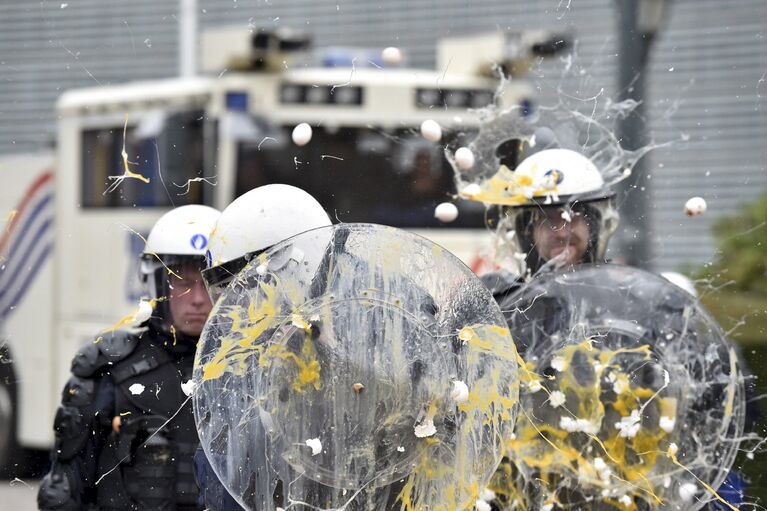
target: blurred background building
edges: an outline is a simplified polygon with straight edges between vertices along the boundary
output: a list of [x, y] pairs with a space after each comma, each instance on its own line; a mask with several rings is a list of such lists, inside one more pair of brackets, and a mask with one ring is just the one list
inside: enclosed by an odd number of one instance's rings
[[[767, 4], [762, 0], [668, 0], [650, 56], [645, 113], [650, 136], [657, 142], [676, 140], [675, 144], [651, 153], [646, 162], [652, 270], [670, 270], [711, 260], [714, 250], [710, 223], [767, 190], [767, 85]], [[489, 0], [481, 2], [408, 0], [300, 1], [198, 0], [198, 31], [227, 24], [248, 27], [290, 26], [312, 33], [314, 46], [402, 47], [411, 66], [434, 67], [437, 38], [493, 30], [546, 29], [574, 36], [576, 64], [584, 73], [570, 83], [562, 82], [562, 60], [549, 59], [530, 74], [539, 91], [538, 104], [554, 104], [558, 85], [577, 97], [617, 97], [620, 41], [619, 12], [623, 1], [593, 0], [513, 1]], [[38, 1], [6, 0], [0, 8], [0, 155], [44, 149], [54, 144], [55, 124], [54, 102], [61, 93], [72, 88], [175, 76], [179, 70], [178, 0], [76, 0]], [[689, 220], [682, 211], [686, 199], [698, 195], [708, 200], [709, 213]], [[635, 235], [630, 230], [623, 233], [624, 240]]]

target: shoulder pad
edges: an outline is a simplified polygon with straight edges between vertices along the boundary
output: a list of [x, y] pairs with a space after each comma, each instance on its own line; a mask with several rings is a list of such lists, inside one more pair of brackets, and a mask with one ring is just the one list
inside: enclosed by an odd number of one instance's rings
[[89, 378], [81, 378], [77, 376], [72, 376], [65, 386], [62, 395], [62, 404], [79, 408], [84, 408], [92, 403], [96, 393], [96, 380]]
[[78, 351], [73, 360], [71, 369], [73, 374], [80, 377], [90, 377], [104, 367], [115, 363], [129, 356], [135, 349], [139, 341], [137, 336], [125, 331], [117, 331], [109, 334], [97, 337], [96, 340], [85, 345]]

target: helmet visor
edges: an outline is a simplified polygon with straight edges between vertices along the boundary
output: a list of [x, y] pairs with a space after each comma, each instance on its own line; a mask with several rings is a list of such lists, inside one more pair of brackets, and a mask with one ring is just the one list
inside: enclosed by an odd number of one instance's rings
[[157, 302], [151, 320], [155, 327], [167, 332], [174, 323], [170, 308], [170, 300], [175, 288], [180, 281], [175, 282], [184, 272], [186, 268], [191, 267], [195, 272], [201, 272], [205, 265], [204, 257], [195, 255], [158, 254], [150, 253], [143, 253], [140, 260], [140, 278], [144, 288], [145, 295]]
[[[559, 204], [519, 206], [505, 208], [498, 226], [494, 242], [496, 263], [517, 275], [535, 274], [545, 266], [558, 267], [567, 263], [571, 264], [600, 261], [604, 260], [607, 242], [617, 226], [617, 213], [612, 197], [591, 201], [582, 201]], [[567, 257], [555, 257], [566, 250], [570, 253]]]
[[265, 250], [259, 250], [244, 255], [240, 257], [206, 269], [202, 271], [202, 276], [212, 302], [215, 302], [238, 273], [253, 259]]

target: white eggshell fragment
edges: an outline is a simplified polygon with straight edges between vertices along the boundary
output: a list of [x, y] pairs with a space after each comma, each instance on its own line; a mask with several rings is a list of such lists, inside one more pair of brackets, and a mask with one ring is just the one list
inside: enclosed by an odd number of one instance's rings
[[415, 436], [419, 438], [423, 438], [431, 436], [436, 433], [436, 428], [432, 418], [427, 418], [423, 423], [415, 426], [414, 431]]
[[145, 386], [139, 383], [134, 383], [129, 387], [129, 391], [134, 395], [138, 395], [142, 394], [145, 389]]
[[442, 222], [447, 223], [453, 222], [458, 216], [458, 211], [457, 207], [453, 203], [445, 202], [438, 205], [435, 209], [434, 214], [435, 218], [436, 218]]
[[462, 147], [457, 149], [454, 155], [455, 161], [458, 167], [462, 170], [468, 170], [472, 168], [475, 162], [475, 158], [473, 153], [468, 147]]
[[186, 396], [190, 396], [193, 392], [195, 387], [195, 382], [191, 379], [181, 384], [182, 391], [183, 391]]
[[670, 433], [674, 430], [675, 424], [675, 418], [665, 416], [661, 416], [659, 420], [659, 426], [664, 432]]
[[311, 439], [307, 439], [305, 442], [306, 445], [312, 449], [312, 456], [319, 455], [322, 451], [322, 444], [318, 437]]
[[697, 488], [695, 484], [689, 483], [685, 483], [680, 486], [678, 492], [681, 499], [685, 502], [691, 502], [693, 498], [697, 492]]
[[149, 320], [153, 311], [152, 305], [149, 301], [145, 300], [140, 300], [138, 309], [132, 318], [132, 322], [134, 326], [138, 326]]
[[702, 215], [706, 212], [707, 206], [706, 201], [701, 197], [691, 197], [686, 203], [684, 209], [686, 215], [691, 217], [696, 216]]
[[479, 499], [475, 501], [475, 507], [476, 511], [491, 511], [492, 508], [490, 504], [483, 500]]
[[496, 499], [496, 493], [492, 490], [488, 488], [484, 488], [480, 493], [480, 499], [484, 501], [489, 503]]
[[481, 193], [481, 189], [480, 185], [476, 183], [472, 183], [463, 188], [460, 192], [461, 195], [467, 198], [471, 198], [476, 196]]
[[563, 372], [567, 367], [567, 362], [565, 358], [557, 355], [552, 358], [551, 363], [552, 368], [559, 372]]
[[469, 393], [468, 387], [465, 382], [458, 380], [453, 381], [453, 389], [451, 393], [451, 397], [459, 404], [465, 403], [468, 399]]
[[388, 65], [397, 65], [401, 63], [403, 59], [403, 52], [399, 48], [395, 47], [388, 47], [383, 50], [381, 55], [384, 63]]
[[312, 130], [311, 126], [307, 123], [299, 123], [293, 130], [292, 135], [292, 139], [295, 144], [299, 146], [303, 146], [307, 144], [311, 140], [312, 136]]
[[441, 139], [442, 135], [442, 129], [438, 123], [433, 120], [429, 119], [424, 121], [421, 125], [420, 130], [423, 137], [427, 140], [431, 142], [437, 142]]
[[561, 406], [565, 403], [566, 397], [564, 393], [558, 390], [556, 390], [550, 393], [549, 400], [549, 404], [554, 408]]

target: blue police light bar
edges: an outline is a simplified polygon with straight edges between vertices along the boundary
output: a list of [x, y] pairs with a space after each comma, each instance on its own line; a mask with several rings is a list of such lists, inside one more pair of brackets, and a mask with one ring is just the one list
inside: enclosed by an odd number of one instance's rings
[[380, 50], [374, 50], [355, 48], [337, 47], [327, 49], [322, 53], [321, 58], [322, 67], [329, 68], [348, 68], [352, 67], [361, 68], [380, 68], [385, 67]]
[[231, 91], [226, 93], [226, 109], [232, 111], [236, 111], [247, 112], [248, 106], [248, 96], [247, 92], [237, 91]]

